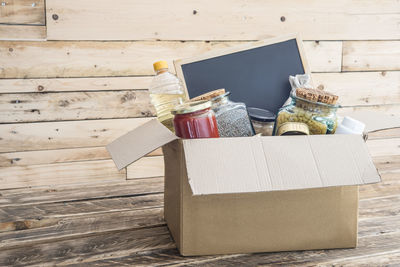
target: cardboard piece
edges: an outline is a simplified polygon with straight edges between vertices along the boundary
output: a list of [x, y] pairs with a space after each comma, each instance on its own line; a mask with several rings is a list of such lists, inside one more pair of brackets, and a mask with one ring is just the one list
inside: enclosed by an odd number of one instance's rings
[[365, 143], [359, 135], [316, 135], [312, 136], [256, 136], [247, 138], [193, 139], [183, 140], [183, 144], [190, 187], [194, 195], [257, 192], [303, 189], [322, 187], [350, 185], [359, 185], [380, 182], [380, 177], [370, 157]]
[[[106, 146], [106, 147], [118, 169], [121, 170], [142, 157], [165, 144], [178, 138], [167, 128], [156, 120], [154, 119], [146, 123], [122, 136]], [[153, 132], [154, 128], [157, 130]]]
[[[191, 195], [186, 180], [182, 179], [183, 184], [181, 206], [179, 217], [181, 221], [179, 230], [180, 242], [178, 247], [182, 255], [201, 255], [264, 252], [357, 247], [358, 186], [319, 188], [315, 189], [268, 192], [195, 196]], [[168, 225], [175, 225], [173, 221], [167, 212], [165, 216]], [[167, 200], [167, 208], [171, 203]], [[177, 240], [175, 234], [173, 239]]]
[[[108, 147], [117, 166], [125, 166], [163, 144], [165, 165], [164, 216], [173, 237], [182, 255], [199, 255], [317, 249], [355, 247], [357, 242], [358, 185], [380, 181], [380, 177], [374, 166], [365, 144], [359, 135], [288, 136], [284, 137], [247, 137], [204, 139], [178, 139], [166, 130], [164, 126], [155, 119], [139, 127], [116, 141]], [[138, 152], [131, 152], [132, 148], [138, 148]], [[122, 155], [117, 151], [124, 148]]]

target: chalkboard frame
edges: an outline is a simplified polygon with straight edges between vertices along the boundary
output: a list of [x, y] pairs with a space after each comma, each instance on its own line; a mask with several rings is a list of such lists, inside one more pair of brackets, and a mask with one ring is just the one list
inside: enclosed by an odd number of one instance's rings
[[183, 83], [186, 96], [189, 97], [187, 86], [183, 72], [182, 65], [193, 63], [221, 56], [227, 55], [252, 49], [287, 42], [285, 41], [295, 40], [296, 42], [299, 55], [305, 74], [311, 74], [305, 54], [302, 41], [299, 34], [291, 34], [285, 35], [245, 44], [232, 47], [215, 50], [204, 53], [200, 55], [184, 59], [174, 60], [175, 69], [177, 76], [181, 79]]

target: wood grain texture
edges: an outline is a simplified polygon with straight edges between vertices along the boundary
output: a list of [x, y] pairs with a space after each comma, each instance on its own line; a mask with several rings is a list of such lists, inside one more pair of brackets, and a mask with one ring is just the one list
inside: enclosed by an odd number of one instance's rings
[[382, 182], [380, 183], [375, 184], [371, 185], [366, 185], [359, 188], [360, 195], [360, 199], [376, 198], [390, 196], [398, 194], [398, 193], [400, 189], [400, 184], [399, 173], [397, 172], [385, 172], [387, 173], [382, 173], [381, 176]]
[[[105, 147], [82, 147], [80, 148], [75, 148], [57, 149], [34, 151], [13, 152], [5, 153], [0, 153], [0, 167], [23, 166], [42, 164], [83, 161], [96, 160], [109, 159], [111, 158]], [[162, 155], [161, 149], [158, 149], [150, 153], [146, 156], [158, 156]]]
[[[44, 26], [19, 25], [18, 25], [0, 25], [0, 41], [34, 41], [43, 40], [43, 42], [46, 38], [46, 27]], [[1, 6], [0, 9], [1, 11]]]
[[45, 17], [44, 0], [4, 0], [0, 6], [0, 23], [11, 24], [21, 24], [44, 25], [45, 23]]
[[174, 244], [166, 226], [152, 228], [121, 231], [106, 233], [100, 235], [88, 236], [82, 236], [77, 238], [64, 240], [56, 242], [38, 244], [34, 246], [4, 250], [0, 251], [0, 264], [6, 266], [44, 264], [53, 265], [63, 265], [75, 263], [83, 264], [100, 258], [131, 255], [141, 251], [146, 251], [150, 249], [162, 249], [173, 248]]
[[341, 54], [342, 56], [342, 42], [338, 41], [324, 42], [316, 41], [312, 42], [311, 40], [307, 42], [303, 42], [305, 52], [305, 56], [311, 67], [311, 71], [316, 72], [340, 72], [341, 70], [342, 59]]
[[[62, 240], [49, 243], [36, 244], [34, 247], [12, 248], [0, 252], [2, 264], [64, 264], [87, 264], [92, 262], [111, 261], [116, 266], [124, 263], [124, 258], [130, 255], [132, 264], [139, 267], [152, 262], [152, 250], [157, 254], [160, 249], [174, 249], [174, 245], [165, 227], [156, 227], [155, 228], [141, 229], [134, 231], [129, 230], [115, 233], [104, 233], [100, 235], [85, 237], [80, 237], [70, 240]], [[164, 256], [170, 254], [177, 264], [172, 266], [192, 266], [207, 265], [211, 266], [222, 265], [261, 265], [277, 263], [284, 265], [304, 264], [310, 266], [321, 262], [348, 259], [365, 255], [378, 255], [385, 252], [398, 250], [397, 245], [400, 239], [400, 233], [397, 231], [392, 233], [382, 234], [371, 234], [359, 238], [359, 247], [355, 249], [342, 249], [293, 252], [265, 253], [238, 255], [225, 255], [213, 257], [182, 257], [174, 253], [164, 252]], [[146, 251], [147, 259], [138, 255], [133, 256], [132, 252]], [[111, 243], [115, 247], [111, 249]], [[373, 228], [376, 223], [372, 222]], [[157, 266], [163, 264], [160, 262]]]
[[[136, 253], [134, 257], [130, 256], [117, 257], [113, 258], [106, 259], [102, 259], [90, 262], [90, 266], [108, 266], [112, 267], [117, 266], [167, 266], [171, 265], [180, 266], [186, 266], [186, 264], [195, 263], [199, 266], [209, 266], [206, 262], [211, 259], [215, 260], [220, 259], [233, 258], [238, 256], [236, 255], [207, 256], [195, 257], [190, 257], [188, 256], [184, 257], [180, 255], [178, 249], [161, 249], [148, 252], [142, 252]], [[79, 266], [79, 264], [73, 264], [69, 266]], [[245, 264], [240, 266], [246, 266]], [[201, 263], [205, 262], [205, 264]]]
[[[359, 219], [365, 218], [380, 217], [385, 217], [393, 215], [398, 215], [400, 211], [400, 194], [395, 195], [386, 197], [380, 197], [368, 199], [364, 199], [360, 200], [359, 205]], [[400, 221], [396, 222], [400, 224]]]
[[162, 156], [153, 156], [155, 157], [150, 157], [142, 158], [130, 165], [126, 168], [127, 172], [127, 179], [135, 179], [149, 177], [153, 177], [164, 176], [164, 160]]
[[25, 166], [5, 167], [1, 168], [0, 175], [0, 189], [14, 188], [34, 186], [65, 184], [80, 184], [91, 183], [101, 181], [122, 181], [126, 179], [126, 171], [124, 170], [118, 171], [115, 166], [113, 160], [101, 160], [97, 161], [74, 162], [66, 163], [61, 163]]
[[101, 182], [85, 185], [85, 187], [73, 185], [63, 185], [39, 187], [24, 189], [17, 189], [1, 190], [2, 197], [0, 199], [0, 207], [31, 205], [36, 205], [46, 203], [53, 203], [76, 202], [86, 200], [90, 200], [114, 198], [159, 193], [163, 192], [164, 180], [163, 178], [153, 178], [149, 179], [138, 179], [126, 181]]
[[81, 91], [96, 91], [121, 90], [148, 89], [153, 76], [148, 76], [146, 77], [108, 77], [86, 78], [63, 78], [59, 79], [55, 78], [49, 79], [0, 79], [0, 93], [16, 93], [49, 92], [58, 92]]
[[339, 109], [338, 108], [337, 114], [341, 116], [342, 116], [351, 112], [357, 111], [361, 111], [376, 112], [383, 113], [390, 116], [400, 116], [400, 105], [398, 104], [383, 104], [379, 105], [363, 105], [351, 107], [346, 107]]
[[[72, 235], [77, 226], [81, 225], [83, 229], [82, 233], [88, 230], [88, 225], [83, 225], [83, 223], [88, 224], [87, 216], [83, 216], [79, 218], [68, 218], [60, 219], [59, 222], [66, 225], [60, 232], [60, 237], [51, 236], [55, 232], [52, 227], [41, 229], [28, 230], [26, 234], [15, 232], [0, 234], [0, 238], [8, 242], [8, 247], [17, 247], [26, 244], [31, 244], [58, 240], [67, 238]], [[119, 219], [123, 222], [114, 227], [121, 230], [138, 228], [141, 226], [150, 227], [159, 226], [164, 224], [161, 218], [160, 209], [156, 209], [132, 211], [125, 214], [115, 212], [104, 215], [107, 221], [100, 224], [100, 216], [94, 216], [90, 224], [99, 225], [96, 227], [94, 226], [89, 230], [93, 233], [106, 230], [108, 227], [112, 227], [112, 223]], [[194, 262], [200, 263], [204, 260], [215, 259], [224, 259], [237, 256], [231, 255], [227, 255], [208, 257], [182, 257], [174, 250], [167, 251], [155, 252], [148, 256], [147, 263], [153, 265], [159, 263], [181, 263], [179, 264]], [[392, 226], [398, 224], [398, 216], [393, 217], [372, 219], [373, 220], [362, 220], [360, 223], [360, 233], [364, 236], [369, 236], [379, 234], [379, 232], [392, 233], [396, 233], [397, 229]], [[132, 265], [137, 266], [145, 263], [144, 258], [139, 255], [135, 255], [135, 257], [130, 256], [130, 260], [118, 258], [114, 260], [114, 264], [123, 261]], [[42, 234], [41, 232], [47, 233], [47, 235]], [[159, 261], [163, 257], [163, 262]], [[340, 262], [342, 259], [336, 259]], [[70, 232], [67, 237], [68, 230]], [[101, 260], [106, 262], [109, 260]], [[113, 219], [112, 215], [116, 216]]]
[[381, 70], [400, 70], [400, 41], [390, 41], [386, 42], [376, 41], [371, 41], [367, 42], [361, 41], [354, 41], [350, 42], [343, 42], [343, 62], [342, 71], [362, 71], [366, 70], [370, 71]]
[[[59, 42], [50, 41], [46, 42], [0, 42], [0, 57], [5, 59], [0, 69], [0, 78], [34, 78], [67, 77], [120, 76], [145, 75], [154, 75], [152, 63], [162, 58], [168, 62], [173, 72], [173, 66], [172, 61], [181, 58], [191, 57], [211, 50], [222, 49], [244, 43], [242, 42], [126, 42]], [[341, 42], [326, 43], [322, 42], [308, 44], [306, 43], [306, 52], [311, 70], [315, 72], [336, 71], [340, 70]]]
[[128, 118], [155, 116], [155, 111], [150, 101], [148, 91], [144, 91], [122, 90], [124, 91], [100, 92], [78, 92], [56, 93], [36, 93], [14, 94], [0, 94], [0, 121], [3, 123], [43, 121], [53, 121], [74, 120], [95, 119]]
[[[368, 236], [359, 238], [358, 247], [357, 249], [345, 249], [323, 250], [296, 252], [264, 253], [239, 255], [235, 257], [229, 256], [215, 258], [215, 259], [195, 261], [191, 264], [186, 264], [183, 266], [196, 266], [199, 264], [206, 266], [235, 266], [253, 266], [274, 264], [279, 263], [280, 265], [293, 266], [318, 266], [318, 263], [329, 262], [339, 259], [350, 259], [354, 257], [362, 257], [366, 255], [378, 255], [390, 251], [394, 251], [398, 250], [397, 244], [400, 240], [400, 233], [375, 236]], [[182, 266], [183, 264], [178, 263], [170, 266]]]
[[378, 168], [381, 175], [387, 173], [391, 173], [396, 171], [400, 166], [400, 156], [398, 153], [397, 155], [387, 156], [382, 156], [373, 158], [374, 165]]
[[0, 167], [23, 166], [54, 163], [69, 162], [92, 160], [97, 160], [110, 159], [110, 156], [107, 151], [105, 147], [87, 147], [85, 148], [78, 148], [49, 150], [35, 151], [16, 152], [4, 153], [0, 153]]
[[67, 162], [48, 164], [42, 164], [22, 166], [2, 167], [0, 174], [0, 189], [25, 187], [34, 186], [41, 186], [49, 184], [53, 185], [60, 184], [87, 183], [101, 181], [120, 181], [126, 179], [138, 179], [164, 176], [164, 163], [162, 155], [152, 157], [143, 157], [125, 169], [118, 171], [112, 160], [81, 161], [77, 162]]
[[330, 266], [334, 267], [338, 266], [343, 267], [357, 266], [361, 267], [378, 266], [393, 266], [400, 265], [400, 250], [392, 250], [385, 252], [379, 253], [363, 256], [365, 257], [350, 257], [342, 259], [336, 259], [332, 261], [320, 264], [320, 266]]
[[[360, 235], [368, 240], [361, 243], [361, 247], [354, 249], [344, 249], [288, 252], [270, 253], [264, 253], [241, 255], [226, 255], [191, 257], [181, 257], [176, 249], [159, 250], [149, 253], [139, 253], [133, 257], [119, 257], [110, 259], [106, 259], [90, 262], [94, 266], [113, 266], [117, 265], [138, 266], [205, 266], [280, 266], [347, 266], [342, 264], [348, 264], [348, 266], [359, 266], [358, 263], [367, 262], [371, 259], [370, 263], [377, 262], [386, 262], [390, 259], [394, 259], [393, 264], [396, 265], [400, 250], [395, 248], [392, 243], [393, 248], [389, 247], [387, 251], [369, 252], [364, 255], [356, 250], [365, 250], [364, 244], [369, 241], [374, 243], [377, 241], [371, 236], [376, 235], [385, 240], [385, 233], [398, 233], [398, 229], [392, 226], [398, 225], [398, 216], [368, 219], [360, 222]], [[252, 261], [252, 257], [259, 258], [256, 262]], [[379, 265], [367, 264], [364, 266], [377, 266]], [[371, 245], [370, 249], [375, 246]], [[242, 257], [246, 258], [243, 261]]]
[[135, 118], [131, 119], [121, 119], [101, 120], [79, 121], [55, 122], [32, 123], [12, 124], [0, 124], [0, 152], [26, 151], [51, 149], [105, 146], [120, 136], [152, 119], [150, 118]]
[[[79, 216], [63, 218], [43, 218], [39, 220], [32, 219], [30, 220], [19, 221], [16, 223], [8, 223], [12, 227], [24, 225], [25, 229], [17, 231], [0, 233], [0, 250], [3, 248], [18, 247], [37, 244], [57, 240], [66, 239], [77, 236], [90, 235], [112, 231], [128, 230], [147, 227], [165, 226], [165, 222], [162, 218], [162, 208], [148, 208], [140, 210], [117, 212], [112, 212], [100, 214], [87, 214], [83, 216]], [[0, 232], [2, 226], [7, 224], [5, 223], [0, 223]], [[59, 225], [65, 226], [60, 229]]]
[[[22, 220], [59, 218], [80, 217], [113, 213], [135, 210], [155, 208], [163, 207], [163, 194], [150, 194], [145, 196], [137, 195], [132, 195], [124, 197], [120, 197], [100, 199], [89, 199], [78, 201], [67, 201], [55, 203], [34, 204], [19, 206], [17, 205], [2, 207], [2, 214], [0, 214], [1, 222], [10, 222]], [[24, 229], [15, 229], [18, 230], [26, 230]]]
[[369, 140], [376, 139], [395, 138], [400, 137], [400, 127], [397, 128], [387, 129], [370, 133], [368, 134], [368, 138]]
[[[117, 0], [111, 5], [106, 1], [92, 0], [83, 2], [76, 0], [66, 2], [62, 0], [47, 0], [47, 6], [48, 38], [56, 40], [142, 40], [146, 39], [177, 40], [255, 40], [295, 32], [301, 32], [305, 40], [322, 40], [399, 39], [400, 35], [398, 23], [400, 7], [398, 1], [385, 1], [378, 4], [372, 0], [364, 1], [362, 5], [356, 0], [348, 1], [343, 0], [322, 2], [289, 0], [284, 3], [277, 0], [267, 2], [254, 0], [249, 1], [239, 0], [232, 1], [226, 0], [217, 2], [193, 0], [183, 2], [176, 0], [161, 4], [155, 0], [145, 1]], [[52, 18], [55, 13], [58, 17], [57, 21]]]
[[388, 157], [393, 156], [400, 155], [400, 138], [393, 138], [389, 139], [371, 140], [367, 140], [367, 145], [369, 150], [372, 157]]
[[360, 72], [328, 73], [316, 73], [312, 74], [312, 77], [315, 87], [334, 93], [338, 95], [340, 103], [345, 106], [350, 105], [368, 105], [391, 104], [400, 104], [400, 71], [389, 72], [384, 71], [382, 72]]
[[[356, 105], [391, 104], [400, 103], [400, 71], [384, 71], [382, 72], [355, 72], [333, 73], [313, 73], [312, 77], [315, 87], [339, 94], [342, 105]], [[110, 77], [100, 78], [74, 78], [52, 79], [0, 79], [0, 93], [50, 92], [89, 91], [124, 90], [145, 89], [149, 87], [152, 77]]]

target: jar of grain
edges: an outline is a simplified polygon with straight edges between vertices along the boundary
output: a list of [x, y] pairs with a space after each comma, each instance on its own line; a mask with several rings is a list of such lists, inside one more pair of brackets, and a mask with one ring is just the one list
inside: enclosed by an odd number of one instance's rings
[[329, 104], [320, 102], [316, 102], [311, 100], [300, 97], [292, 93], [290, 97], [291, 99], [291, 103], [285, 106], [280, 109], [277, 115], [276, 123], [274, 133], [276, 134], [281, 126], [288, 122], [297, 122], [304, 123], [308, 125], [310, 135], [323, 134], [334, 134], [336, 130], [337, 124], [337, 117], [336, 112], [339, 106], [335, 104]]

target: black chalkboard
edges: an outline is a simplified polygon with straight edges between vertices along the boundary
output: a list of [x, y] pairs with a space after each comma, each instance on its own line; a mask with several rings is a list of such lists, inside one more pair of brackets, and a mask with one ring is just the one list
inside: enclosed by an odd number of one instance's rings
[[198, 60], [189, 60], [178, 61], [175, 63], [178, 75], [183, 79], [190, 98], [194, 97], [212, 90], [223, 88], [231, 92], [230, 99], [236, 102], [243, 102], [249, 107], [254, 107], [266, 109], [276, 113], [288, 97], [291, 89], [288, 79], [289, 75], [303, 74], [307, 72], [301, 49], [298, 38], [294, 38], [274, 43], [255, 47], [231, 53], [221, 54], [204, 59]]

